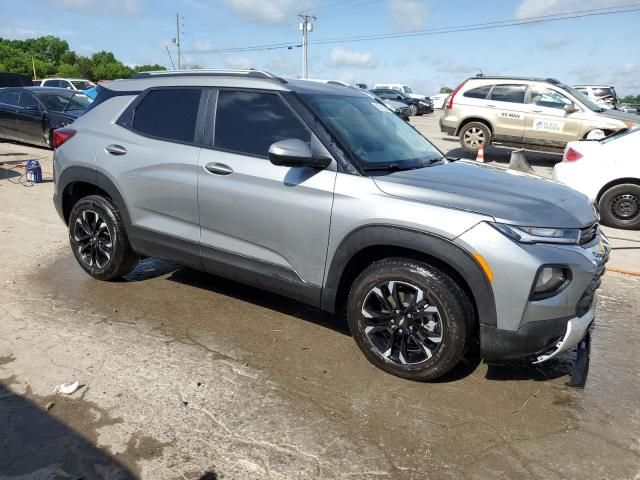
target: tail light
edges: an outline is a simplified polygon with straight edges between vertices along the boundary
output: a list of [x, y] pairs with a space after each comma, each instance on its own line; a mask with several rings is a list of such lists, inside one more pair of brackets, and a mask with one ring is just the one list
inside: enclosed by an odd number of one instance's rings
[[52, 142], [54, 149], [58, 148], [69, 140], [76, 135], [77, 131], [71, 128], [61, 128], [53, 130]]
[[570, 147], [565, 152], [563, 160], [565, 162], [571, 162], [576, 161], [582, 158], [583, 156], [581, 153], [574, 149]]
[[453, 108], [453, 103], [455, 95], [458, 93], [461, 88], [465, 85], [467, 81], [465, 79], [450, 95], [449, 100], [446, 109], [449, 110]]

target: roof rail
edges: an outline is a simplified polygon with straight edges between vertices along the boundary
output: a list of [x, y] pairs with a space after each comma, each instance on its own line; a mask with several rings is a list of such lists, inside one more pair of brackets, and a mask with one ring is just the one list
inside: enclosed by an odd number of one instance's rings
[[158, 77], [202, 76], [226, 76], [245, 77], [267, 79], [277, 81], [281, 83], [288, 83], [282, 78], [265, 71], [252, 69], [245, 70], [233, 69], [191, 69], [187, 70], [164, 70], [139, 72], [130, 78], [136, 79]]

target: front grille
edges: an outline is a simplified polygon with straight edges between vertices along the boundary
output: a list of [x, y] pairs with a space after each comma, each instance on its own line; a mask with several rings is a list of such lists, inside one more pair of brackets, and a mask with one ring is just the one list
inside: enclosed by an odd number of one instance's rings
[[586, 244], [592, 241], [596, 237], [598, 230], [598, 223], [595, 223], [589, 227], [584, 228], [580, 230], [579, 244], [582, 245]]

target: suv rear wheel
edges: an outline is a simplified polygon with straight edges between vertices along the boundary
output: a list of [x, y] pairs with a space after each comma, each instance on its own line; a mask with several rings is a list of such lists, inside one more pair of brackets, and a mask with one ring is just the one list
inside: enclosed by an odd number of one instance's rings
[[465, 293], [448, 275], [424, 263], [413, 260], [400, 258], [390, 258], [374, 263], [363, 271], [354, 282], [348, 300], [347, 311], [349, 325], [354, 339], [369, 361], [386, 372], [408, 379], [420, 381], [433, 380], [449, 372], [461, 359], [465, 352], [472, 327], [472, 309]]
[[611, 227], [623, 229], [640, 229], [640, 186], [635, 184], [621, 184], [608, 189], [602, 196], [599, 202], [599, 212], [602, 219], [602, 223]]
[[460, 144], [465, 151], [476, 153], [481, 145], [485, 148], [489, 146], [491, 142], [491, 132], [489, 128], [486, 124], [479, 122], [470, 122], [463, 127], [459, 133]]
[[91, 195], [81, 199], [74, 205], [69, 218], [69, 237], [72, 250], [80, 266], [91, 276], [100, 280], [112, 280], [120, 278], [130, 272], [138, 262], [139, 258], [133, 251], [129, 243], [121, 216], [113, 203], [107, 198], [96, 195]]

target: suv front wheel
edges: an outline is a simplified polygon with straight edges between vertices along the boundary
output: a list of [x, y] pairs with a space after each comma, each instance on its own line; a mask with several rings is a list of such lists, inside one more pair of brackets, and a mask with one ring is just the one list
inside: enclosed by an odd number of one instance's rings
[[460, 144], [464, 150], [474, 153], [478, 151], [481, 145], [485, 148], [489, 146], [491, 142], [491, 131], [486, 124], [479, 122], [471, 122], [467, 124], [460, 130], [459, 135]]
[[433, 380], [449, 372], [463, 357], [472, 331], [472, 309], [466, 294], [448, 275], [422, 262], [400, 258], [390, 258], [372, 264], [362, 272], [354, 282], [349, 296], [347, 309], [349, 326], [354, 339], [369, 361], [383, 370], [396, 376], [419, 381]]
[[115, 280], [129, 273], [138, 262], [139, 258], [131, 248], [126, 233], [124, 223], [116, 207], [109, 199], [96, 195], [91, 195], [81, 199], [74, 205], [69, 218], [69, 237], [72, 250], [80, 266], [91, 276], [100, 280]]

